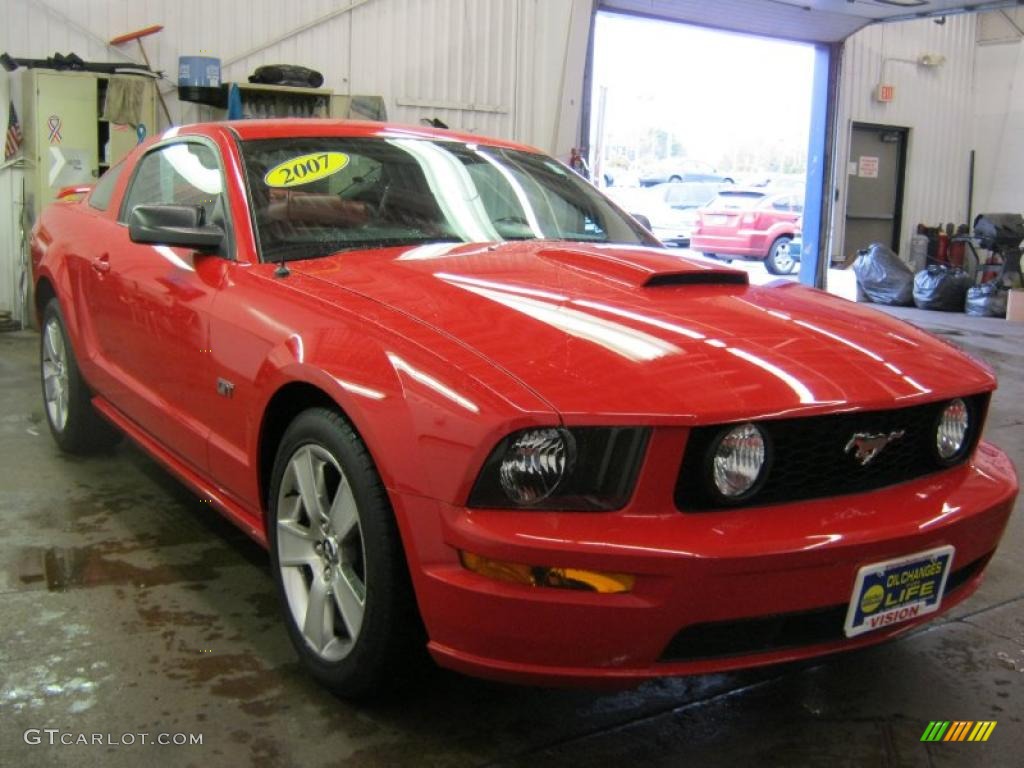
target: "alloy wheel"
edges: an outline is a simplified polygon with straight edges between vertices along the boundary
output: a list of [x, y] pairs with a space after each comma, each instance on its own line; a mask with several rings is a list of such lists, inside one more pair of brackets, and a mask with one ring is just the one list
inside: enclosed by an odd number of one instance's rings
[[358, 507], [350, 484], [337, 459], [320, 444], [305, 444], [296, 449], [288, 461], [281, 481], [277, 503], [276, 544], [281, 578], [289, 608], [296, 624], [310, 649], [324, 661], [335, 662], [346, 657], [352, 650], [362, 627], [366, 606], [366, 583], [365, 552]]
[[63, 432], [67, 423], [68, 409], [69, 384], [67, 350], [62, 329], [56, 317], [50, 317], [43, 330], [42, 373], [44, 385], [44, 398], [50, 422], [57, 432]]

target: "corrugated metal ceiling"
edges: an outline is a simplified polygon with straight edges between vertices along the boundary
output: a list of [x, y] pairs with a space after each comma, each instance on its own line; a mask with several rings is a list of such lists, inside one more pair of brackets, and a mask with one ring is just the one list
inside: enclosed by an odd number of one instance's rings
[[863, 27], [874, 22], [906, 19], [927, 15], [939, 15], [970, 11], [977, 11], [1017, 5], [1016, 0], [967, 3], [962, 0], [716, 0], [712, 3], [705, 0], [598, 0], [598, 7], [603, 10], [631, 13], [732, 31], [809, 42], [836, 42], [844, 39]]

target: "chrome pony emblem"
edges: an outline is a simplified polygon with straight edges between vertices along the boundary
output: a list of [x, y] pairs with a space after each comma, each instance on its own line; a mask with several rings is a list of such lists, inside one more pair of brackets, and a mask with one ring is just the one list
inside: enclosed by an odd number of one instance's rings
[[880, 452], [891, 443], [905, 436], [905, 430], [896, 430], [887, 434], [855, 433], [846, 445], [844, 450], [847, 454], [855, 450], [855, 457], [862, 466], [869, 464]]

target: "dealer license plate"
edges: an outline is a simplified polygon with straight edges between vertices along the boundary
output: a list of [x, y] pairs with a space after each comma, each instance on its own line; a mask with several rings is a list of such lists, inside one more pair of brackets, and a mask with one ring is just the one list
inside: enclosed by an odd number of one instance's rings
[[954, 556], [954, 546], [947, 546], [904, 557], [865, 566], [858, 571], [845, 624], [845, 635], [851, 637], [922, 617], [939, 609]]

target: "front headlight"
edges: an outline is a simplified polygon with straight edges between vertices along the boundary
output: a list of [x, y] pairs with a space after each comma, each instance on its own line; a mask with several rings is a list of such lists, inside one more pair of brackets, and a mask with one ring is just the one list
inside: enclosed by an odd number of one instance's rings
[[505, 437], [492, 451], [478, 477], [469, 498], [468, 506], [488, 508], [515, 508], [572, 511], [618, 509], [624, 507], [632, 493], [650, 430], [639, 428], [612, 428], [590, 427], [569, 429], [548, 427], [522, 430]]
[[746, 423], [724, 431], [712, 445], [711, 454], [711, 473], [714, 486], [724, 501], [731, 502], [743, 500], [754, 493], [765, 475], [764, 471], [767, 459], [767, 449], [765, 435], [759, 427], [751, 423]]
[[970, 428], [970, 414], [968, 406], [963, 399], [957, 398], [949, 403], [942, 411], [938, 420], [936, 431], [936, 448], [939, 459], [944, 463], [952, 463], [961, 458], [968, 442], [967, 438]]
[[511, 443], [498, 465], [499, 484], [508, 498], [519, 505], [529, 505], [541, 502], [552, 494], [575, 464], [575, 441], [571, 433], [563, 429], [546, 428], [530, 430], [520, 433]]

